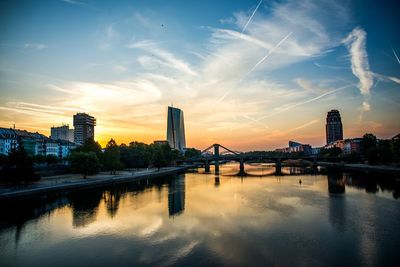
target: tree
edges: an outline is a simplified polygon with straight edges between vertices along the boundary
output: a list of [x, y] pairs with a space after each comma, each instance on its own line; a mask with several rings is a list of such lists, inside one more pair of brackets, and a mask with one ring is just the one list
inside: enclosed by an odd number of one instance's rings
[[391, 144], [391, 141], [389, 140], [381, 140], [378, 145], [378, 150], [379, 158], [382, 163], [391, 163], [393, 159], [394, 155]]
[[130, 157], [130, 161], [131, 167], [138, 168], [147, 168], [150, 162], [151, 153], [150, 149], [148, 145], [140, 142], [136, 142], [134, 141], [129, 144]]
[[367, 155], [370, 148], [376, 147], [377, 141], [377, 140], [376, 136], [371, 133], [367, 133], [363, 135], [363, 138], [361, 142], [361, 150], [364, 155]]
[[75, 152], [72, 152], [69, 158], [70, 167], [72, 171], [82, 174], [85, 179], [88, 175], [90, 175], [98, 173], [100, 166], [99, 160], [94, 152], [79, 152], [73, 151]]
[[50, 165], [58, 163], [58, 157], [54, 155], [47, 155], [46, 158], [46, 162], [49, 166]]
[[118, 146], [115, 141], [116, 140], [111, 139], [107, 144], [102, 158], [103, 166], [104, 170], [109, 171], [112, 173], [110, 174], [115, 174], [117, 169], [121, 169], [122, 163], [121, 165], [120, 156], [120, 151]]
[[338, 147], [333, 147], [331, 148], [325, 148], [321, 149], [319, 155], [322, 157], [337, 157], [342, 154], [342, 150]]
[[33, 167], [33, 163], [31, 159], [27, 154], [21, 142], [19, 142], [18, 148], [12, 148], [9, 153], [6, 160], [4, 167], [2, 168], [1, 179], [6, 182], [9, 182], [15, 184], [19, 184], [22, 182], [31, 182], [39, 180], [40, 176], [36, 174]]
[[187, 159], [199, 157], [201, 155], [201, 151], [197, 149], [193, 148], [187, 148], [185, 152], [184, 157]]
[[84, 143], [82, 146], [77, 147], [74, 151], [79, 152], [94, 152], [99, 160], [101, 160], [102, 156], [102, 149], [100, 144], [92, 139], [88, 138]]
[[167, 160], [165, 156], [165, 154], [161, 146], [157, 145], [156, 144], [153, 148], [151, 160], [152, 163], [159, 171], [161, 167], [167, 166], [168, 161]]

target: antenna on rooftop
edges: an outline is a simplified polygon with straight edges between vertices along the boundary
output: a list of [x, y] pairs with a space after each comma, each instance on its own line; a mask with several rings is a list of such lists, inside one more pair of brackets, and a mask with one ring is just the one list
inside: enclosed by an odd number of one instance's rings
[[15, 122], [13, 125], [13, 129], [15, 129]]

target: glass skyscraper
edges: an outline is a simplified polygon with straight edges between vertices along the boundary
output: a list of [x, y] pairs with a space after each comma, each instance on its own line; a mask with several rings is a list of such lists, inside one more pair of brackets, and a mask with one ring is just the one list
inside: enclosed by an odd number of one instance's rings
[[177, 108], [171, 107], [169, 105], [168, 109], [167, 132], [167, 140], [170, 146], [175, 149], [182, 151], [183, 151], [186, 146], [185, 139], [185, 133], [184, 122], [183, 111]]

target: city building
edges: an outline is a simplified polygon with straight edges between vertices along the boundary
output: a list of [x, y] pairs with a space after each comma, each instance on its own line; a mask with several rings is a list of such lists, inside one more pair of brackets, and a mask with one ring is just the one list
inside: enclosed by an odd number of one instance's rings
[[346, 139], [343, 148], [343, 154], [346, 155], [353, 153], [359, 153], [361, 150], [362, 140], [364, 139], [360, 138], [354, 138], [352, 139]]
[[18, 137], [14, 130], [10, 128], [0, 128], [0, 154], [3, 154], [8, 155], [10, 150], [13, 148], [16, 148], [18, 145]]
[[340, 115], [338, 110], [332, 110], [328, 112], [326, 120], [326, 143], [329, 144], [334, 142], [337, 140], [342, 140], [343, 138], [343, 128]]
[[313, 153], [311, 145], [307, 144], [303, 144], [293, 141], [289, 141], [289, 147], [277, 149], [274, 151], [278, 152], [287, 153], [302, 152], [306, 155], [310, 155]]
[[25, 130], [14, 129], [8, 128], [0, 128], [0, 154], [8, 155], [11, 149], [16, 148], [21, 144], [24, 148], [26, 152], [29, 156], [33, 156], [40, 155], [45, 156], [52, 155], [56, 156], [60, 159], [64, 159], [69, 156], [71, 150], [78, 146], [74, 143], [69, 141], [63, 140], [54, 140], [49, 138], [42, 134], [38, 133], [29, 132]]
[[74, 142], [74, 131], [73, 129], [69, 129], [69, 125], [61, 125], [63, 126], [55, 127], [51, 127], [51, 133], [50, 138], [54, 140], [63, 140], [67, 141]]
[[186, 148], [185, 137], [184, 120], [183, 111], [177, 108], [172, 107], [168, 107], [167, 131], [167, 138], [169, 145], [170, 143], [171, 148], [176, 149], [184, 152], [185, 146]]
[[88, 114], [84, 113], [77, 113], [77, 114], [73, 116], [74, 134], [74, 142], [81, 145], [88, 139], [90, 139], [94, 140], [94, 127], [96, 124], [96, 119]]

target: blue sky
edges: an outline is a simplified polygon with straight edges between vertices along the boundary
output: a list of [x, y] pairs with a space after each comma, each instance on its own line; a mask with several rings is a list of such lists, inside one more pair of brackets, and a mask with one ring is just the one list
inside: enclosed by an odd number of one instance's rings
[[400, 42], [398, 33], [395, 1], [160, 1], [54, 1], [4, 1], [0, 3], [0, 125], [7, 128], [15, 123], [17, 127], [48, 134], [51, 126], [72, 122], [72, 115], [79, 111], [88, 112], [97, 118], [96, 138], [103, 144], [113, 136], [118, 142], [141, 141], [147, 142], [166, 138], [166, 106], [172, 103], [184, 110], [188, 145], [201, 148], [217, 142], [242, 150], [269, 149], [285, 146], [288, 140], [295, 140], [317, 146], [325, 144], [325, 113], [334, 108], [339, 109], [342, 115], [345, 137], [356, 137], [370, 131], [382, 138], [390, 138], [400, 132], [400, 62], [397, 57], [400, 53]]

